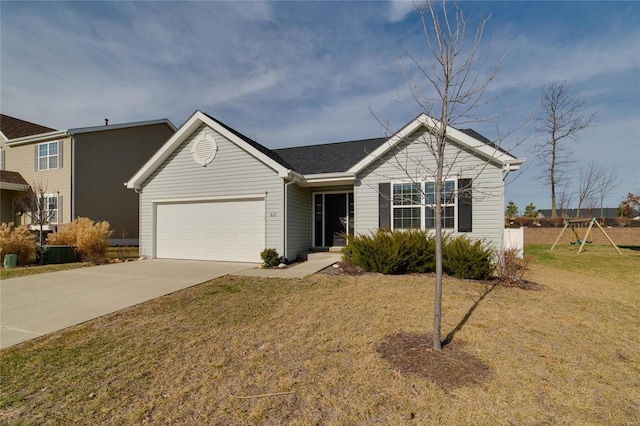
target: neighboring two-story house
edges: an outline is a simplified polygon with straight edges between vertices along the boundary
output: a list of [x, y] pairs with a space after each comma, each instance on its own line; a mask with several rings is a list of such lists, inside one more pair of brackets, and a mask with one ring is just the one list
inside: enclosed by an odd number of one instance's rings
[[0, 222], [29, 223], [29, 215], [23, 213], [25, 207], [21, 200], [29, 186], [40, 186], [46, 190], [46, 207], [50, 221], [49, 229], [59, 228], [77, 217], [88, 217], [95, 221], [108, 221], [113, 231], [112, 244], [136, 244], [138, 240], [139, 195], [125, 188], [124, 184], [174, 133], [176, 129], [168, 119], [61, 130], [56, 130], [5, 115], [0, 115], [0, 192]]

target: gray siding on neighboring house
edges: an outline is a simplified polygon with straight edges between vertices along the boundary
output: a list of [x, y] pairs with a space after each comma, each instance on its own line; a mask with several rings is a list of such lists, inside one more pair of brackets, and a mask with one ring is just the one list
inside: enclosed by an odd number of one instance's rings
[[[266, 247], [273, 247], [283, 254], [283, 182], [278, 173], [238, 146], [206, 126], [202, 125], [156, 169], [149, 179], [142, 185], [140, 224], [140, 255], [153, 256], [153, 202], [167, 198], [180, 199], [266, 194]], [[213, 162], [204, 167], [195, 162], [190, 151], [193, 139], [206, 131], [214, 134], [218, 150]]]
[[299, 257], [302, 258], [308, 253], [312, 242], [312, 202], [311, 193], [309, 189], [292, 184], [287, 189], [288, 193], [287, 198], [288, 203], [287, 212], [287, 251], [286, 255], [290, 261]]
[[112, 239], [139, 239], [139, 196], [135, 191], [127, 189], [124, 185], [172, 135], [175, 131], [165, 124], [154, 124], [145, 126], [124, 128], [87, 133], [81, 133], [75, 136], [75, 217], [88, 217], [95, 221], [108, 221], [113, 232]]
[[[503, 233], [503, 186], [501, 166], [490, 164], [470, 152], [460, 150], [449, 144], [445, 158], [456, 159], [451, 172], [452, 177], [473, 179], [472, 220], [472, 232], [464, 233], [473, 239], [485, 239], [501, 248]], [[435, 161], [419, 138], [424, 137], [424, 132], [413, 134], [413, 143], [405, 142], [395, 149], [397, 161], [393, 158], [393, 153], [389, 152], [370, 166], [367, 171], [361, 173], [357, 178], [354, 189], [356, 216], [356, 234], [367, 233], [377, 230], [379, 223], [378, 209], [379, 203], [378, 183], [407, 180], [407, 174], [397, 164], [409, 164], [409, 168], [424, 170], [425, 166], [435, 168]], [[423, 164], [419, 168], [415, 165], [419, 163]]]

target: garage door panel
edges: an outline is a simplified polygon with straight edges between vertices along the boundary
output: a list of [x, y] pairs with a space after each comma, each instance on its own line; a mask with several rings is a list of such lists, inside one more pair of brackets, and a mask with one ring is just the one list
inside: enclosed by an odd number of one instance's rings
[[234, 200], [230, 201], [197, 202], [156, 204], [156, 257], [163, 258], [260, 262], [260, 252], [265, 246], [264, 200]]

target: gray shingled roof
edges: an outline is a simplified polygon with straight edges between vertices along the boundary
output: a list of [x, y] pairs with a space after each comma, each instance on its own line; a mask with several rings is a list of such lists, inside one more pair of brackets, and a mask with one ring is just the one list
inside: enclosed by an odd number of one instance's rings
[[[389, 139], [386, 138], [375, 138], [324, 144], [301, 146], [277, 149], [269, 149], [207, 114], [202, 113], [262, 153], [283, 166], [303, 175], [312, 174], [345, 172], [379, 147]], [[460, 129], [466, 134], [501, 151], [505, 152], [488, 139], [471, 129]]]
[[274, 151], [267, 148], [257, 142], [246, 136], [237, 131], [211, 116], [205, 113], [202, 113], [233, 134], [249, 144], [256, 149], [278, 163], [289, 169], [294, 169]]
[[474, 130], [469, 128], [470, 129], [457, 129], [460, 131], [484, 143], [501, 152], [506, 154], [511, 155], [510, 153], [488, 139]]
[[335, 143], [278, 149], [272, 150], [282, 158], [296, 171], [302, 174], [316, 174], [321, 173], [344, 172], [364, 158], [388, 139], [385, 138], [377, 138], [373, 139], [368, 139]]
[[55, 131], [55, 129], [49, 128], [44, 126], [29, 122], [6, 115], [0, 113], [0, 131], [9, 139], [14, 139], [29, 136]]

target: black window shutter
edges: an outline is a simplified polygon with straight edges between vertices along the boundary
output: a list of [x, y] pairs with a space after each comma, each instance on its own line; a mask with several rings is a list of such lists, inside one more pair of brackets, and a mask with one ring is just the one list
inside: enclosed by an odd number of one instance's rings
[[472, 179], [458, 179], [458, 232], [472, 232]]
[[391, 190], [391, 183], [379, 183], [379, 228], [391, 228], [391, 196], [390, 198]]

